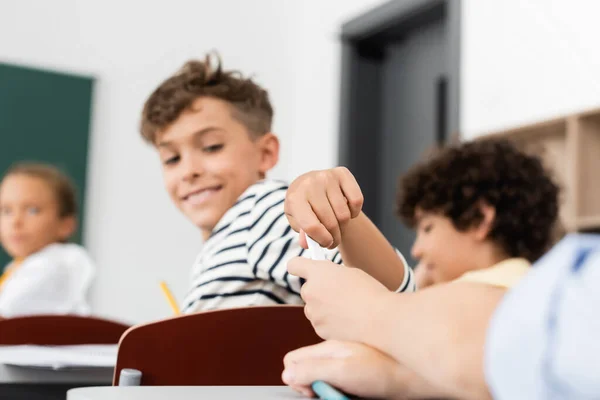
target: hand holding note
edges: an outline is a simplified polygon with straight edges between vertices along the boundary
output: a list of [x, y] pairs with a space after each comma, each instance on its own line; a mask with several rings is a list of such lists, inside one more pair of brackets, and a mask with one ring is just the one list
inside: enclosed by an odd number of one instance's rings
[[375, 328], [380, 321], [376, 319], [384, 317], [375, 312], [383, 302], [387, 302], [386, 295], [396, 296], [380, 283], [359, 269], [341, 266], [329, 261], [319, 261], [298, 257], [289, 261], [288, 270], [290, 274], [303, 278], [307, 281], [302, 285], [301, 294], [302, 298], [305, 302], [305, 313], [319, 336], [325, 339], [360, 341], [362, 337], [367, 336], [367, 331]]

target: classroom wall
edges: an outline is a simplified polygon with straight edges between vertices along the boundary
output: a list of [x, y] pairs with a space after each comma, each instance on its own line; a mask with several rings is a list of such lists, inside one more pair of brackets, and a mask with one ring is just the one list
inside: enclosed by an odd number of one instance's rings
[[[94, 75], [97, 79], [94, 100], [85, 242], [98, 265], [99, 272], [91, 300], [96, 314], [136, 322], [168, 316], [170, 312], [158, 288], [158, 280], [166, 279], [180, 299], [186, 289], [189, 269], [202, 242], [196, 229], [172, 206], [163, 190], [158, 160], [152, 148], [143, 144], [137, 133], [138, 115], [144, 100], [154, 86], [187, 59], [214, 48], [219, 49], [226, 64], [255, 74], [258, 81], [269, 89], [276, 109], [275, 129], [282, 141], [281, 160], [272, 177], [290, 179], [307, 170], [334, 166], [337, 159], [337, 138], [339, 83], [339, 28], [344, 21], [385, 1], [379, 0], [249, 0], [145, 2], [141, 0], [93, 2], [70, 0], [48, 2], [41, 0], [3, 0], [0, 9], [0, 61]], [[598, 84], [595, 72], [600, 70], [600, 56], [594, 45], [600, 34], [600, 26], [592, 20], [600, 9], [600, 3], [583, 0], [463, 0], [462, 30], [461, 127], [466, 138], [488, 131], [598, 105]]]
[[550, 118], [576, 111], [600, 106], [600, 54], [597, 43], [600, 36], [600, 27], [596, 17], [600, 11], [600, 2], [587, 0], [463, 0], [462, 27], [462, 99], [461, 124], [464, 137], [469, 138], [481, 133]]

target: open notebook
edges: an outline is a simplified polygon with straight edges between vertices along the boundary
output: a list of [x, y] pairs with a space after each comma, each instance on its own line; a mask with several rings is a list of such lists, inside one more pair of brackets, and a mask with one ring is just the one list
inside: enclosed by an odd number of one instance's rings
[[0, 346], [0, 364], [23, 367], [51, 369], [57, 370], [61, 369], [100, 368], [114, 368], [117, 359], [118, 345], [85, 345], [51, 346], [23, 345], [13, 346]]

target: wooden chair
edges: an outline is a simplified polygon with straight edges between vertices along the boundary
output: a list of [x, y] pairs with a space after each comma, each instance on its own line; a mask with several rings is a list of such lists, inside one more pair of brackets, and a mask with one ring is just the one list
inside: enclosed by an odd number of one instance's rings
[[4, 319], [0, 320], [0, 345], [20, 345], [24, 344], [39, 345], [67, 345], [90, 344], [116, 344], [129, 326], [117, 322], [96, 318], [71, 315], [36, 315]]
[[118, 386], [120, 370], [128, 368], [142, 371], [141, 385], [282, 385], [283, 356], [288, 352], [303, 346], [315, 344], [321, 341], [304, 315], [302, 306], [273, 306], [268, 307], [254, 307], [220, 310], [183, 316], [131, 328], [121, 338], [113, 384]]

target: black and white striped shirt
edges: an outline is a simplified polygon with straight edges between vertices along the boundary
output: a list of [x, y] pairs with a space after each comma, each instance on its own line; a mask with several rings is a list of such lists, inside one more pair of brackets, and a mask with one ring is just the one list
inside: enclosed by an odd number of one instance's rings
[[[184, 301], [182, 309], [185, 314], [215, 309], [278, 304], [303, 304], [300, 294], [301, 279], [287, 273], [287, 263], [291, 258], [303, 255], [305, 251], [299, 244], [297, 233], [292, 230], [284, 214], [284, 202], [288, 185], [282, 182], [271, 180], [263, 180], [249, 187], [219, 221], [210, 237], [205, 243], [192, 269], [191, 279], [192, 285]], [[406, 267], [404, 283], [400, 286], [401, 291], [414, 290], [414, 281], [410, 268]], [[328, 259], [338, 264], [342, 262], [339, 251], [326, 251]]]

